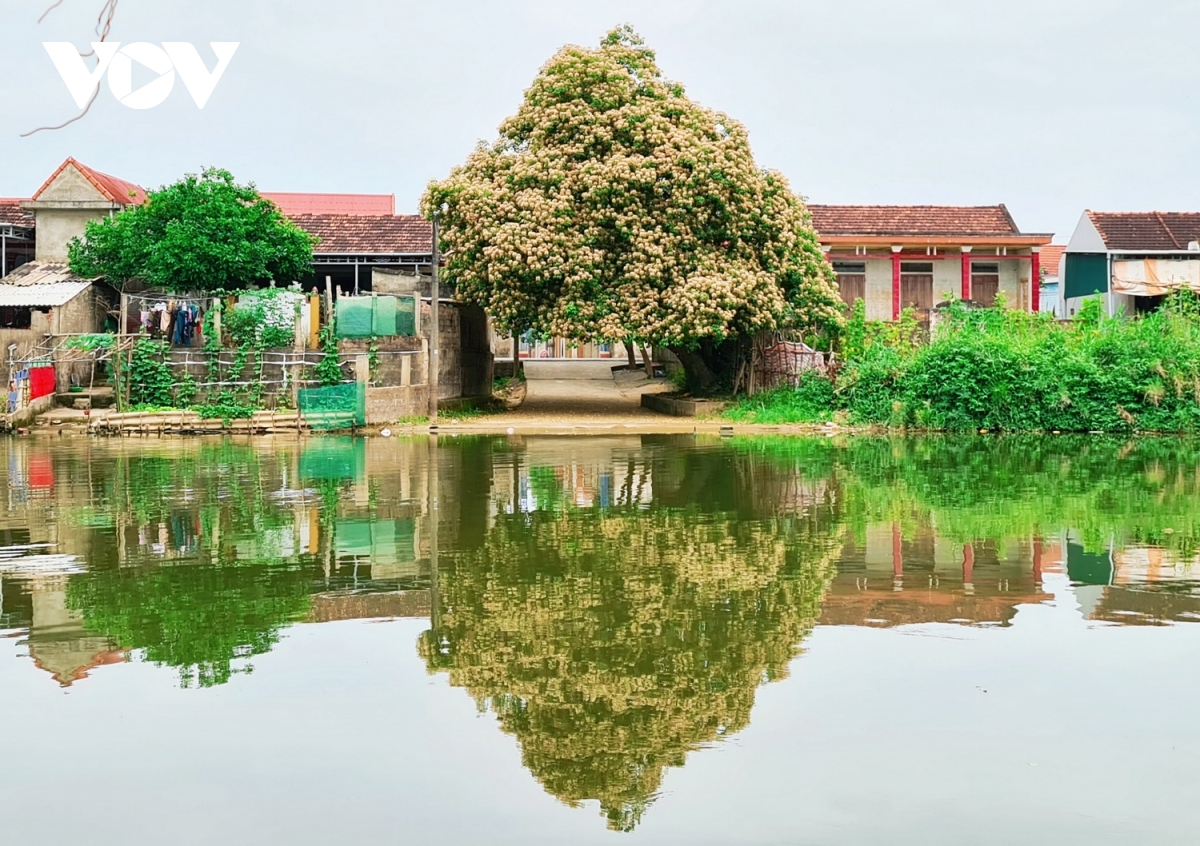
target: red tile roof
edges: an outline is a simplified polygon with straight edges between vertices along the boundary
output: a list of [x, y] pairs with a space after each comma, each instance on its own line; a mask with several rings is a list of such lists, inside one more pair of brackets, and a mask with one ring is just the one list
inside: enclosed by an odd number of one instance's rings
[[820, 235], [846, 236], [1016, 236], [1021, 234], [1005, 205], [964, 207], [956, 206], [870, 206], [848, 205], [809, 205], [814, 227]]
[[1041, 249], [1040, 256], [1040, 266], [1045, 276], [1050, 277], [1057, 277], [1059, 274], [1059, 267], [1063, 253], [1065, 249], [1065, 245], [1046, 245]]
[[318, 254], [392, 254], [429, 255], [432, 250], [432, 223], [417, 215], [404, 215], [300, 214], [288, 216], [302, 228], [320, 239], [313, 251]]
[[1086, 213], [1110, 250], [1136, 250], [1160, 251], [1186, 250], [1190, 242], [1200, 240], [1200, 213], [1152, 212], [1114, 213], [1090, 211]]
[[99, 191], [110, 202], [122, 205], [141, 204], [146, 200], [146, 190], [135, 184], [95, 170], [69, 157], [46, 181], [33, 196], [32, 200], [38, 200], [41, 195], [60, 174], [68, 167], [73, 167]]
[[0, 198], [0, 224], [31, 228], [34, 226], [34, 217], [32, 213], [21, 208], [20, 204], [25, 200], [9, 198]]
[[299, 193], [291, 192], [260, 192], [261, 196], [274, 202], [284, 214], [291, 216], [306, 214], [395, 215], [395, 196], [386, 194]]

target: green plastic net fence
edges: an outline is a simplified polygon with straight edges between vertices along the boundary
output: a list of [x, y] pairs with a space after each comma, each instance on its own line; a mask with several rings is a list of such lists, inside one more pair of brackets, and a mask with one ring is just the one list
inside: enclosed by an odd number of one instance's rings
[[299, 394], [300, 413], [312, 429], [328, 431], [366, 425], [366, 385], [355, 382], [316, 388], [300, 389]]
[[416, 335], [416, 300], [412, 298], [397, 298], [396, 327], [396, 334], [411, 337]]
[[340, 297], [336, 304], [336, 335], [341, 338], [387, 337], [397, 335], [411, 336], [416, 335], [415, 299], [410, 297], [371, 296], [367, 297]]
[[373, 333], [373, 308], [372, 297], [340, 297], [336, 303], [336, 335], [341, 338], [363, 338], [370, 337]]

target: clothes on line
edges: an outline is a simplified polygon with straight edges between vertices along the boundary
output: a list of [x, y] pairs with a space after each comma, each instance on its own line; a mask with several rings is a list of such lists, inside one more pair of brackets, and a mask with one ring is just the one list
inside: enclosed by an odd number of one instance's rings
[[174, 346], [194, 347], [203, 345], [201, 325], [203, 311], [199, 305], [183, 301], [159, 301], [150, 306], [141, 310], [139, 316], [141, 328], [153, 337], [162, 337]]

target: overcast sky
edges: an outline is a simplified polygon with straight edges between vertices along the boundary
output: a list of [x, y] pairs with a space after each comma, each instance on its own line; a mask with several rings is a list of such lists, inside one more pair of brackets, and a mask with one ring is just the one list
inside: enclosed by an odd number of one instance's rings
[[53, 0], [0, 0], [0, 196], [29, 196], [66, 156], [152, 188], [207, 165], [219, 165], [266, 190], [395, 193], [399, 211], [413, 211], [427, 181], [443, 176], [515, 109], [539, 67], [564, 43], [595, 45], [611, 26], [629, 22], [645, 36], [666, 75], [685, 84], [690, 96], [745, 123], [759, 164], [781, 170], [812, 203], [1007, 203], [1022, 229], [1068, 236], [1082, 210], [1200, 210], [1199, 113], [1195, 93], [1200, 77], [1200, 4], [1192, 0], [706, 0], [424, 0], [275, 0], [121, 0], [111, 41], [191, 41], [212, 66], [211, 40], [242, 43], [206, 108], [198, 110], [180, 81], [164, 104], [142, 112], [122, 106], [104, 85], [93, 113], [65, 130], [21, 138], [19, 133], [72, 116], [77, 109], [40, 42], [88, 42], [101, 0], [66, 0], [38, 26], [37, 17]]

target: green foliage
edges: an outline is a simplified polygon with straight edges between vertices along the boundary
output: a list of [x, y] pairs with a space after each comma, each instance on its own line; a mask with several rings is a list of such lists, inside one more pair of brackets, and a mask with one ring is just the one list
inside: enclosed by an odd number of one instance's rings
[[320, 331], [320, 341], [324, 355], [320, 361], [314, 369], [314, 375], [322, 386], [329, 386], [338, 384], [343, 381], [343, 375], [340, 364], [337, 338], [334, 325], [328, 322]]
[[285, 217], [273, 203], [260, 197], [253, 185], [238, 185], [228, 171], [210, 168], [149, 193], [145, 204], [129, 206], [113, 217], [89, 223], [83, 239], [74, 239], [68, 252], [71, 271], [85, 277], [103, 276], [116, 285], [136, 278], [159, 290], [175, 292], [206, 292], [249, 288], [274, 280], [288, 281], [309, 275], [314, 239]]
[[169, 346], [163, 342], [146, 338], [139, 338], [134, 345], [130, 360], [121, 367], [123, 374], [128, 381], [130, 402], [134, 407], [141, 406], [168, 407], [173, 406], [175, 384], [167, 358], [169, 354]]
[[207, 404], [200, 405], [195, 408], [201, 419], [221, 419], [227, 426], [233, 419], [249, 419], [260, 406], [256, 403], [248, 403], [239, 399], [236, 393], [230, 390], [219, 391]]
[[797, 386], [778, 389], [745, 398], [726, 412], [728, 418], [737, 421], [774, 424], [781, 423], [813, 423], [828, 421], [833, 414], [834, 387], [829, 379], [815, 372], [806, 372], [801, 375]]
[[1200, 301], [1191, 293], [1172, 297], [1163, 310], [1135, 319], [1105, 316], [1097, 299], [1084, 304], [1076, 321], [1063, 326], [1048, 315], [1032, 315], [1003, 308], [969, 309], [959, 303], [950, 308], [932, 340], [924, 344], [922, 327], [909, 317], [895, 323], [868, 322], [857, 306], [845, 330], [843, 363], [827, 408], [819, 406], [825, 396], [804, 385], [799, 397], [781, 394], [735, 408], [734, 419], [780, 422], [813, 422], [845, 409], [854, 423], [943, 430], [1076, 431], [1200, 431]]
[[88, 352], [94, 352], [112, 349], [115, 345], [116, 337], [111, 333], [103, 333], [101, 334], [89, 334], [70, 336], [62, 344], [63, 348]]

